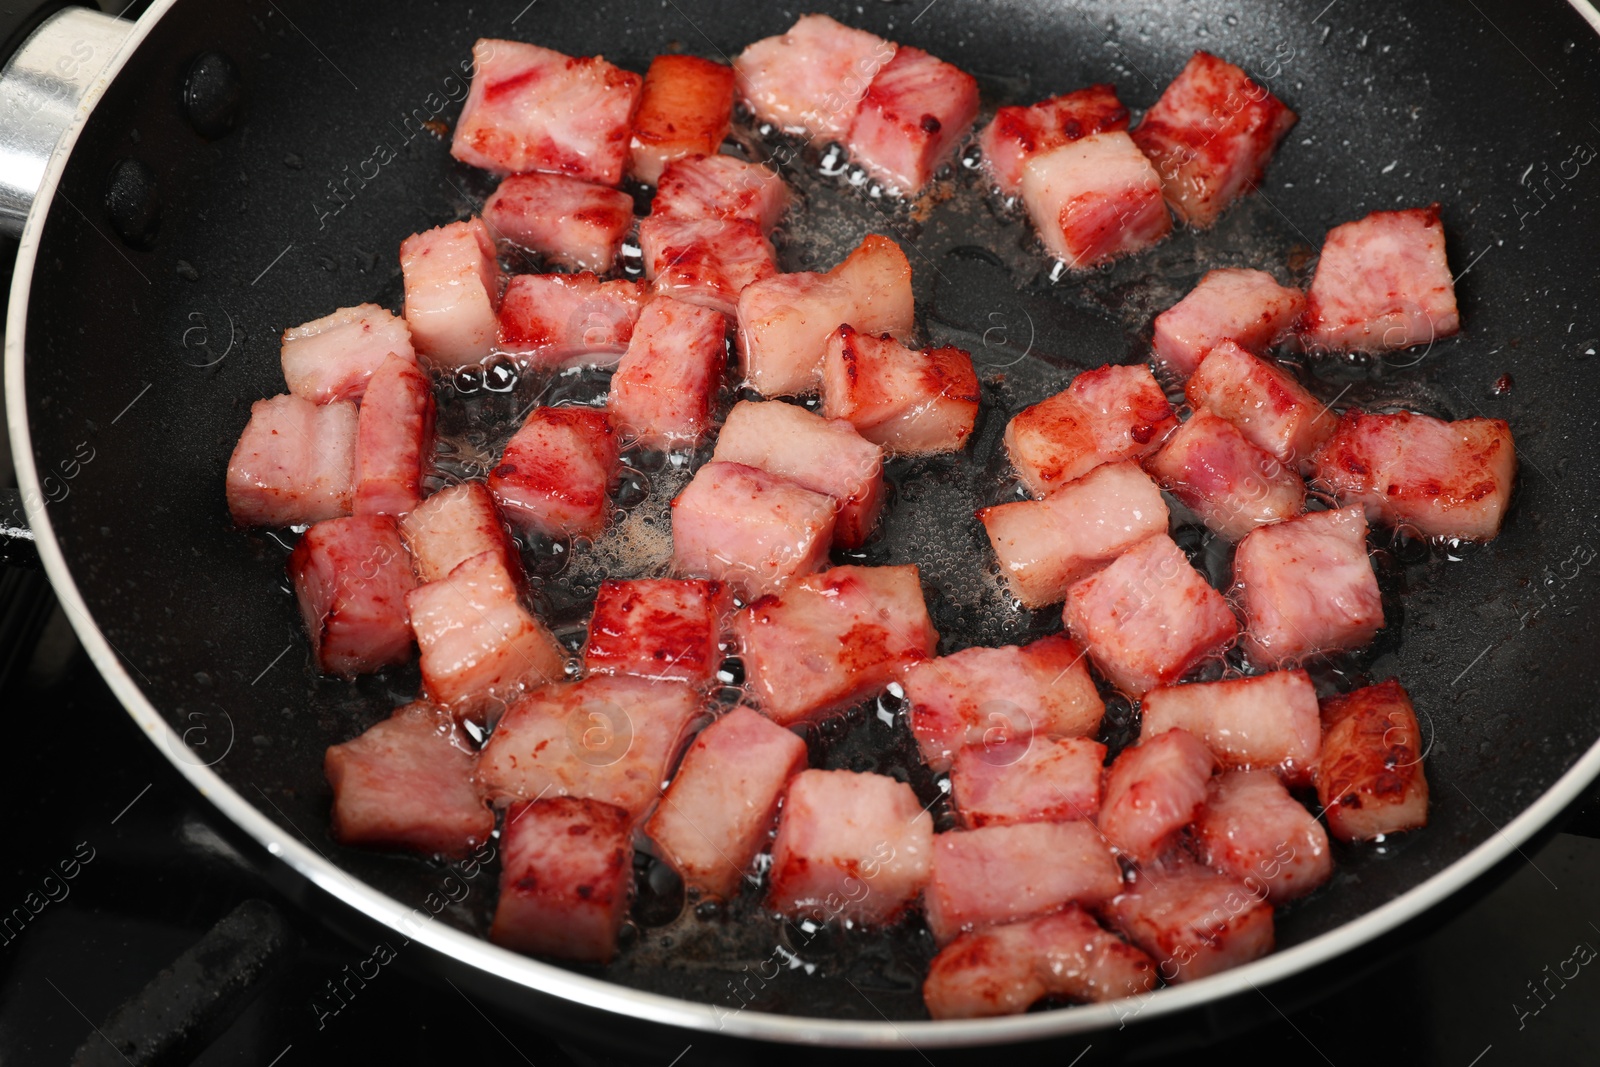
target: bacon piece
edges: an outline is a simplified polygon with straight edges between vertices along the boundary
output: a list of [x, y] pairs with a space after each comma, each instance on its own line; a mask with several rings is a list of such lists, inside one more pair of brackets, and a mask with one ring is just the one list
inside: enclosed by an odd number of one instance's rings
[[535, 366], [560, 367], [583, 364], [601, 367], [614, 366], [628, 347], [647, 295], [642, 284], [626, 280], [600, 281], [592, 272], [572, 274], [515, 275], [506, 289], [498, 321], [499, 348]]
[[1317, 793], [1333, 835], [1343, 841], [1375, 840], [1397, 832], [1424, 827], [1427, 821], [1428, 785], [1424, 774], [1422, 736], [1410, 697], [1397, 681], [1392, 679], [1322, 703], [1323, 738], [1322, 755], [1316, 774]]
[[755, 223], [763, 234], [770, 232], [786, 210], [790, 198], [787, 186], [779, 175], [761, 164], [747, 162], [730, 155], [708, 154], [674, 161], [663, 170], [651, 207], [651, 217], [686, 219], [744, 220]]
[[426, 499], [400, 521], [400, 531], [411, 554], [418, 579], [425, 584], [445, 578], [461, 563], [481, 553], [493, 552], [498, 563], [520, 584], [523, 572], [519, 553], [508, 532], [487, 486], [480, 482], [467, 482], [443, 488]]
[[252, 403], [250, 418], [230, 458], [226, 482], [226, 497], [233, 522], [240, 526], [288, 526], [322, 521], [350, 513], [354, 495], [353, 480], [357, 435], [357, 412], [355, 404], [342, 400], [319, 406], [290, 393]]
[[406, 595], [416, 584], [407, 552], [391, 517], [372, 515], [329, 519], [311, 526], [299, 540], [287, 566], [319, 671], [349, 678], [411, 659], [412, 636], [405, 608]]
[[554, 537], [597, 537], [604, 529], [610, 517], [610, 486], [617, 476], [619, 445], [605, 410], [580, 407], [541, 407], [534, 409], [507, 444], [499, 462], [488, 475], [488, 486], [513, 526]]
[[1063, 635], [1052, 635], [1025, 646], [973, 647], [940, 658], [913, 663], [900, 678], [911, 706], [910, 723], [925, 762], [941, 773], [964, 746], [983, 746], [987, 749], [1035, 736], [1076, 737], [1094, 734], [1104, 714], [1104, 705], [1091, 679], [1081, 649]]
[[630, 674], [652, 679], [684, 681], [701, 688], [710, 685], [722, 662], [719, 641], [725, 593], [719, 582], [702, 580], [642, 579], [629, 581], [606, 581], [601, 584], [590, 621], [584, 656], [585, 670], [592, 674]]
[[729, 318], [736, 314], [740, 294], [750, 285], [777, 275], [776, 253], [757, 223], [744, 219], [690, 219], [652, 214], [640, 223], [640, 241], [646, 272], [656, 293], [712, 308]]
[[1197, 229], [1211, 226], [1230, 203], [1259, 184], [1280, 141], [1298, 117], [1265, 88], [1252, 81], [1242, 69], [1203, 51], [1197, 51], [1132, 133], [1133, 139], [1157, 166], [1166, 197], [1183, 220]]
[[620, 183], [628, 157], [631, 123], [643, 84], [640, 76], [613, 66], [600, 57], [573, 57], [534, 45], [507, 40], [479, 39], [473, 47], [474, 77], [452, 139], [451, 152], [457, 160], [499, 173], [550, 172], [611, 186]]
[[398, 849], [451, 858], [464, 858], [491, 839], [495, 819], [472, 783], [474, 757], [467, 738], [448, 712], [419, 701], [402, 707], [352, 740], [326, 749], [323, 769], [333, 793], [332, 830], [334, 838], [343, 845]]
[[779, 275], [753, 284], [740, 293], [738, 305], [738, 349], [746, 384], [768, 397], [810, 393], [818, 390], [829, 336], [844, 322], [866, 335], [889, 334], [904, 341], [915, 327], [910, 265], [903, 251], [890, 238], [869, 234], [845, 260], [825, 274], [806, 272]]
[[457, 565], [446, 578], [421, 585], [406, 595], [407, 611], [421, 651], [421, 669], [424, 691], [432, 702], [449, 707], [458, 718], [482, 721], [491, 708], [512, 698], [526, 684], [538, 684], [564, 676], [566, 652], [544, 625], [520, 605], [516, 582], [504, 564], [503, 553], [497, 548], [469, 558]]
[[1232, 568], [1246, 625], [1242, 643], [1254, 665], [1273, 666], [1295, 663], [1316, 652], [1359, 648], [1368, 644], [1384, 623], [1384, 611], [1378, 584], [1367, 552], [1367, 524], [1359, 508], [1314, 512], [1252, 534], [1239, 543]]
[[897, 46], [870, 33], [844, 25], [825, 15], [804, 15], [783, 35], [762, 39], [748, 46], [734, 61], [740, 95], [759, 119], [789, 132], [812, 134], [815, 139], [844, 139], [876, 74], [893, 58]]
[[848, 421], [824, 418], [796, 405], [780, 402], [741, 401], [730, 411], [719, 434], [712, 460], [753, 466], [789, 480], [806, 489], [831, 496], [838, 505], [834, 542], [853, 549], [863, 544], [874, 529], [884, 501], [882, 448], [860, 436]]
[[1012, 738], [996, 744], [971, 745], [958, 752], [951, 769], [952, 797], [962, 825], [970, 828], [1032, 822], [1092, 821], [1098, 816], [1101, 800], [1101, 778], [1107, 747], [1087, 737], [1051, 738], [1035, 736], [1021, 739]]
[[1215, 757], [1203, 742], [1185, 730], [1175, 728], [1141, 740], [1139, 744], [1124, 749], [1112, 764], [1105, 778], [1099, 821], [1100, 830], [1121, 853], [1139, 862], [1153, 862], [1168, 850], [1176, 833], [1190, 823], [1205, 799], [1208, 783], [1217, 765]]
[[1256, 528], [1299, 516], [1305, 505], [1305, 486], [1298, 474], [1249, 441], [1234, 424], [1201, 409], [1171, 434], [1160, 451], [1145, 461], [1146, 469], [1170, 492], [1198, 516], [1207, 527], [1228, 540], [1238, 540]]
[[1086, 136], [1127, 129], [1130, 115], [1118, 98], [1114, 86], [1102, 83], [1026, 106], [999, 107], [994, 118], [980, 133], [979, 142], [985, 166], [1002, 193], [1013, 197], [1020, 194], [1024, 166], [1030, 157]]
[[678, 573], [712, 578], [725, 582], [747, 599], [779, 591], [798, 576], [809, 574], [825, 566], [833, 535], [837, 505], [831, 497], [807, 489], [779, 475], [738, 463], [714, 462], [705, 464], [672, 503], [673, 564]]
[[1060, 485], [1076, 480], [1101, 464], [1134, 459], [1154, 451], [1179, 421], [1147, 365], [1108, 366], [1078, 374], [1067, 389], [1018, 413], [1006, 426], [1005, 441], [1006, 451], [1022, 482], [1034, 496], [1043, 496]]
[[1185, 393], [1192, 407], [1209, 411], [1235, 425], [1248, 441], [1290, 468], [1309, 474], [1318, 448], [1334, 430], [1338, 419], [1286, 370], [1253, 355], [1231, 341], [1223, 341], [1207, 354], [1186, 385]]
[[897, 455], [921, 455], [959, 451], [973, 432], [981, 395], [969, 353], [953, 347], [909, 349], [887, 335], [878, 337], [862, 334], [846, 323], [829, 336], [824, 356], [821, 385], [822, 413], [829, 418], [848, 420], [862, 436]]
[[714, 897], [729, 898], [736, 895], [744, 876], [766, 845], [787, 782], [807, 767], [807, 746], [799, 736], [747, 708], [737, 706], [702, 731], [686, 752], [681, 764], [646, 830], [684, 882]]
[[1047, 251], [1076, 271], [1150, 247], [1166, 237], [1171, 229], [1171, 218], [1162, 197], [1161, 181], [1153, 167], [1126, 132], [1112, 131], [1090, 135], [1029, 157], [1023, 168], [1021, 198]]
[[872, 567], [842, 566], [799, 579], [777, 596], [760, 599], [734, 617], [734, 631], [746, 673], [746, 692], [756, 706], [782, 726], [847, 708], [889, 685], [908, 665], [933, 656], [939, 638], [928, 616], [916, 565]]
[[802, 918], [821, 924], [837, 919], [869, 925], [885, 924], [895, 918], [911, 903], [929, 879], [934, 840], [932, 820], [908, 785], [883, 775], [847, 771], [803, 770], [789, 782], [773, 850], [768, 906], [792, 918]]
[[1014, 501], [977, 510], [1011, 591], [1027, 608], [1040, 608], [1064, 600], [1070, 585], [1105, 565], [1148, 536], [1168, 531], [1168, 509], [1158, 487], [1136, 463], [1126, 461], [1098, 466], [1078, 480], [1063, 485], [1040, 500]]
[[553, 263], [603, 274], [611, 271], [618, 251], [633, 222], [633, 199], [620, 190], [555, 174], [514, 174], [504, 179], [483, 205], [483, 218], [494, 235], [541, 254]]
[[1203, 740], [1224, 768], [1272, 768], [1293, 781], [1305, 781], [1316, 764], [1322, 742], [1316, 692], [1308, 675], [1302, 669], [1220, 681], [1158, 688], [1145, 695], [1142, 704], [1141, 738], [1149, 739], [1178, 727]]
[[1132, 941], [1156, 960], [1160, 978], [1174, 984], [1199, 979], [1252, 961], [1269, 953], [1274, 945], [1273, 906], [1265, 900], [1265, 887], [1252, 888], [1191, 860], [1179, 859], [1139, 873], [1131, 887], [1110, 904], [1107, 917]]
[[911, 196], [927, 185], [936, 169], [947, 161], [978, 115], [979, 88], [973, 76], [912, 46], [898, 46], [892, 59], [878, 70], [861, 102], [845, 141], [852, 155], [878, 182]]
[[1153, 347], [1157, 360], [1180, 379], [1193, 374], [1209, 352], [1229, 340], [1249, 352], [1263, 353], [1292, 330], [1306, 303], [1300, 289], [1282, 286], [1268, 272], [1250, 269], [1227, 268], [1209, 271], [1190, 292], [1176, 304], [1157, 315], [1153, 325]]
[[345, 308], [282, 333], [281, 364], [290, 393], [319, 404], [337, 400], [361, 401], [369, 379], [392, 353], [413, 364], [416, 359], [407, 322], [378, 305], [366, 304]]
[[1090, 914], [1075, 904], [1053, 914], [964, 934], [943, 948], [931, 963], [922, 989], [925, 1003], [933, 1019], [979, 1018], [1021, 1013], [1046, 995], [1080, 1002], [1102, 1002], [1145, 992], [1155, 985], [1155, 964], [1146, 954], [1101, 927]]
[[358, 428], [354, 467], [354, 513], [404, 515], [421, 502], [421, 480], [432, 454], [436, 407], [430, 378], [412, 361], [392, 354], [371, 378], [358, 414]]
[[1122, 873], [1111, 850], [1091, 824], [1084, 822], [1027, 823], [937, 834], [933, 840], [933, 860], [924, 898], [927, 923], [937, 942], [943, 944], [975, 926], [1016, 921], [1055, 911], [1071, 901], [1092, 906], [1111, 900], [1122, 888]]
[[736, 77], [732, 67], [689, 55], [658, 55], [652, 60], [644, 79], [639, 105], [632, 126], [630, 171], [635, 179], [646, 184], [657, 184], [665, 166], [680, 158], [715, 154], [730, 130]]
[[1195, 822], [1195, 832], [1200, 854], [1208, 865], [1239, 880], [1253, 894], [1264, 884], [1268, 900], [1275, 905], [1306, 895], [1329, 879], [1333, 864], [1326, 833], [1316, 818], [1290, 794], [1274, 773], [1265, 770], [1235, 771], [1226, 772], [1211, 782], [1206, 803]]
[[1411, 528], [1423, 536], [1487, 542], [1498, 535], [1516, 477], [1516, 455], [1509, 424], [1500, 419], [1472, 418], [1450, 422], [1414, 413], [1372, 414], [1353, 411], [1343, 414], [1335, 431], [1315, 457], [1315, 482], [1335, 494], [1341, 504], [1363, 505], [1368, 519]]
[[608, 963], [615, 953], [618, 934], [627, 915], [633, 891], [632, 832], [628, 814], [609, 804], [569, 797], [556, 797], [511, 806], [501, 840], [502, 867], [497, 905], [488, 938], [496, 944], [525, 953], [595, 964]]
[[1374, 212], [1362, 219], [1334, 227], [1325, 239], [1299, 328], [1302, 345], [1311, 352], [1383, 352], [1432, 342], [1458, 333], [1460, 321], [1437, 202], [1426, 208]]
[[426, 365], [448, 372], [477, 363], [494, 351], [498, 327], [497, 312], [501, 278], [493, 236], [480, 218], [450, 223], [406, 238], [401, 244], [400, 255], [404, 288], [404, 313], [416, 353]]
[[1068, 591], [1064, 615], [1065, 624], [1107, 678], [1129, 695], [1138, 696], [1157, 686], [1173, 683], [1199, 662], [1222, 651], [1237, 636], [1238, 624], [1226, 601], [1204, 579], [1169, 536], [1159, 534], [1139, 543], [1098, 573], [1073, 585]]
[[643, 447], [667, 449], [694, 446], [710, 427], [727, 358], [725, 320], [713, 309], [658, 295], [644, 306], [626, 351], [612, 376], [607, 408], [614, 427], [627, 439]]

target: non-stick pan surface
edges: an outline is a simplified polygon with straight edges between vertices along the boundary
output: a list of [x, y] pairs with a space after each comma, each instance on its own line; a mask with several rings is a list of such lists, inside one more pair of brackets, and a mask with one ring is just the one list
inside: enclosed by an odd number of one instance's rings
[[[986, 404], [974, 447], [965, 456], [894, 467], [895, 499], [870, 563], [919, 562], [944, 650], [1017, 640], [1060, 625], [1009, 608], [970, 510], [1013, 491], [997, 442], [1007, 414], [1062, 388], [1078, 368], [1145, 359], [1149, 318], [1215, 265], [1259, 266], [1303, 283], [1327, 228], [1375, 209], [1441, 202], [1465, 325], [1463, 336], [1373, 364], [1322, 366], [1315, 386], [1339, 405], [1406, 406], [1443, 416], [1508, 418], [1521, 454], [1520, 486], [1503, 536], [1489, 546], [1448, 551], [1378, 540], [1391, 624], [1372, 652], [1318, 669], [1326, 688], [1397, 675], [1414, 695], [1428, 740], [1430, 827], [1379, 846], [1340, 850], [1333, 883], [1279, 918], [1280, 946], [1300, 946], [1397, 899], [1493, 838], [1556, 782], [1600, 736], [1596, 408], [1600, 395], [1600, 164], [1600, 50], [1584, 18], [1562, 3], [1299, 4], [978, 2], [814, 4], [800, 10], [730, 1], [302, 4], [266, 1], [224, 6], [179, 2], [147, 36], [77, 140], [37, 247], [26, 319], [26, 445], [64, 564], [115, 665], [189, 746], [162, 740], [185, 765], [205, 764], [270, 822], [357, 881], [319, 871], [319, 885], [375, 910], [358, 881], [461, 930], [482, 933], [493, 899], [492, 870], [464, 879], [465, 897], [436, 906], [450, 872], [422, 861], [338, 848], [329, 838], [322, 750], [356, 734], [417, 691], [414, 667], [342, 684], [315, 675], [283, 572], [290, 537], [231, 529], [222, 495], [223, 470], [253, 400], [282, 391], [276, 340], [281, 329], [362, 300], [399, 308], [398, 242], [409, 233], [470, 214], [491, 185], [450, 159], [443, 131], [458, 113], [471, 42], [481, 36], [513, 37], [642, 69], [661, 50], [728, 56], [812, 8], [935, 53], [977, 74], [991, 106], [1110, 80], [1135, 111], [1147, 107], [1197, 47], [1245, 65], [1301, 114], [1262, 187], [1206, 235], [1185, 234], [1107, 271], [1051, 280], [1047, 262], [958, 166], [951, 200], [910, 210], [853, 190], [810, 151], [796, 167], [806, 218], [780, 235], [784, 269], [828, 267], [866, 231], [889, 233], [908, 248], [927, 337], [973, 350]], [[698, 916], [660, 871], [647, 871], [635, 942], [604, 979], [733, 1011], [748, 1000], [727, 987], [781, 945], [820, 967], [764, 983], [735, 1029], [770, 1011], [876, 1023], [832, 1038], [894, 1042], [879, 1018], [924, 1019], [916, 989], [932, 943], [919, 931], [794, 942], [774, 924]], [[559, 574], [547, 553], [530, 553], [543, 608], [574, 633], [594, 582], [660, 550], [660, 505], [682, 476], [644, 460], [628, 492], [627, 551], [602, 543]], [[526, 377], [507, 393], [492, 379], [458, 382], [446, 469], [465, 474], [495, 448], [494, 431], [546, 384]], [[813, 756], [831, 766], [904, 768], [905, 728], [869, 708], [813, 741]], [[222, 51], [237, 68], [244, 98], [232, 131], [208, 140], [185, 108], [184, 82], [197, 55]], [[562, 973], [459, 944], [449, 949], [530, 985], [561, 985]], [[581, 982], [562, 994], [660, 1016]], [[1053, 1024], [1037, 1017], [961, 1033], [967, 1041]], [[1226, 566], [1225, 552], [1183, 532], [1202, 564]], [[1134, 724], [1115, 706], [1106, 736], [1119, 742]], [[113, 218], [105, 194], [115, 173], [125, 202]], [[557, 395], [580, 397], [593, 381], [558, 382]], [[94, 723], [61, 722], [92, 745]]]

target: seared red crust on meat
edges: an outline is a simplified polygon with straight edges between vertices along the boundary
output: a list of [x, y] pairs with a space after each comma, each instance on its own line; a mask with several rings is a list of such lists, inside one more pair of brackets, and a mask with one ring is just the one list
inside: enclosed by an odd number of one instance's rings
[[465, 482], [443, 488], [429, 497], [400, 520], [400, 531], [410, 552], [419, 581], [426, 583], [444, 579], [463, 561], [485, 552], [493, 552], [497, 561], [520, 587], [524, 579], [520, 556], [487, 486], [481, 482]]
[[694, 445], [709, 430], [727, 362], [725, 319], [713, 309], [658, 295], [642, 309], [627, 350], [613, 373], [606, 406], [613, 425], [626, 441], [650, 448], [682, 448]]
[[986, 739], [984, 743], [962, 747], [951, 767], [952, 800], [960, 823], [969, 828], [1030, 822], [1092, 821], [1097, 818], [1101, 801], [1102, 772], [1107, 749], [1104, 745], [1087, 737], [1053, 738], [1037, 735], [1023, 738]]
[[790, 193], [782, 177], [767, 167], [728, 155], [709, 154], [683, 158], [668, 164], [663, 172], [651, 205], [651, 216], [684, 219], [744, 220], [755, 223], [763, 234], [770, 232], [788, 206]]
[[1159, 978], [1171, 983], [1189, 982], [1266, 956], [1274, 946], [1273, 906], [1266, 900], [1265, 886], [1250, 886], [1179, 855], [1168, 862], [1139, 871], [1129, 889], [1112, 902], [1106, 913], [1111, 922], [1154, 959]]
[[1304, 308], [1305, 296], [1299, 289], [1281, 286], [1267, 271], [1228, 268], [1209, 271], [1191, 291], [1176, 304], [1155, 316], [1152, 343], [1157, 360], [1179, 378], [1194, 374], [1209, 352], [1230, 342], [1249, 352], [1260, 354], [1291, 333]]
[[1185, 730], [1174, 728], [1141, 740], [1121, 752], [1106, 773], [1098, 826], [1110, 843], [1136, 863], [1149, 863], [1161, 858], [1171, 848], [1176, 834], [1190, 823], [1205, 799], [1208, 785], [1217, 764], [1214, 755], [1199, 738]]
[[1200, 855], [1210, 867], [1237, 879], [1251, 890], [1265, 884], [1268, 900], [1276, 904], [1304, 896], [1328, 880], [1333, 866], [1326, 832], [1315, 816], [1290, 794], [1274, 772], [1267, 770], [1234, 770], [1212, 780], [1207, 799], [1194, 824], [1195, 841]]
[[355, 460], [353, 511], [357, 514], [405, 515], [421, 503], [421, 480], [432, 464], [436, 410], [431, 378], [412, 361], [393, 354], [373, 373], [360, 406]]
[[1391, 680], [1322, 702], [1324, 732], [1322, 756], [1316, 774], [1317, 792], [1332, 834], [1344, 841], [1369, 840], [1424, 826], [1427, 822], [1428, 786], [1423, 767], [1424, 742], [1410, 697], [1396, 679]]
[[1013, 417], [1005, 431], [1005, 447], [1018, 476], [1033, 495], [1040, 497], [1106, 463], [1138, 458], [1156, 450], [1179, 421], [1147, 365], [1126, 366], [1110, 365], [1078, 374], [1066, 390], [1033, 405]]
[[1100, 83], [1028, 106], [999, 107], [993, 119], [980, 133], [979, 140], [985, 167], [1003, 193], [1013, 197], [1020, 193], [1024, 165], [1032, 156], [1086, 136], [1128, 128], [1129, 112], [1118, 98], [1114, 85]]
[[704, 688], [714, 679], [723, 659], [719, 645], [722, 615], [729, 606], [727, 593], [720, 582], [700, 579], [640, 579], [628, 581], [608, 581], [601, 583], [590, 620], [584, 655], [585, 669], [592, 673], [630, 674], [648, 678], [683, 681]]
[[290, 557], [288, 569], [319, 671], [349, 678], [412, 658], [412, 632], [407, 618], [406, 597], [416, 584], [407, 552], [392, 518], [380, 514], [331, 519], [315, 524], [303, 534]]
[[757, 118], [787, 131], [810, 134], [814, 139], [844, 139], [876, 74], [893, 58], [897, 46], [865, 31], [843, 25], [826, 15], [802, 15], [786, 33], [757, 41], [745, 48], [734, 60], [738, 92]]
[[601, 281], [592, 272], [573, 274], [515, 275], [508, 284], [499, 313], [497, 329], [500, 349], [535, 365], [558, 367], [579, 364], [614, 366], [626, 350], [647, 295], [643, 284], [626, 280]]
[[736, 315], [740, 294], [751, 285], [777, 275], [776, 253], [757, 222], [742, 218], [691, 218], [652, 214], [640, 223], [640, 242], [647, 275], [656, 293], [712, 308], [726, 316]]
[[533, 410], [506, 446], [499, 462], [489, 473], [488, 484], [507, 519], [515, 526], [556, 538], [580, 536], [595, 538], [605, 529], [611, 515], [610, 490], [618, 469], [619, 445], [605, 410], [580, 407], [540, 407]]
[[1208, 682], [1158, 688], [1145, 695], [1141, 708], [1141, 738], [1151, 738], [1171, 729], [1182, 728], [1202, 740], [1225, 768], [1268, 767], [1297, 783], [1308, 780], [1320, 754], [1321, 730], [1316, 692], [1309, 676], [1300, 669]]
[[860, 104], [845, 141], [851, 153], [875, 179], [905, 195], [914, 195], [928, 184], [937, 168], [947, 161], [978, 115], [979, 89], [973, 76], [919, 49], [902, 44], [888, 63], [878, 70]]
[[1171, 232], [1171, 217], [1162, 198], [1162, 185], [1155, 170], [1126, 132], [1114, 130], [1085, 137], [1032, 155], [1023, 166], [1021, 197], [1046, 250], [1073, 270], [1083, 270], [1156, 244]]
[[1205, 356], [1185, 387], [1185, 394], [1193, 408], [1207, 410], [1233, 424], [1250, 442], [1293, 470], [1308, 474], [1314, 467], [1316, 452], [1337, 426], [1337, 416], [1311, 395], [1286, 369], [1255, 356], [1233, 341], [1222, 341]]
[[969, 353], [953, 347], [910, 349], [887, 335], [873, 337], [844, 323], [828, 339], [822, 370], [822, 412], [826, 417], [848, 419], [862, 436], [897, 455], [921, 455], [961, 450], [974, 430], [981, 394]]
[[633, 120], [630, 147], [630, 170], [634, 178], [646, 184], [656, 184], [665, 166], [682, 157], [716, 154], [730, 129], [735, 90], [735, 72], [731, 67], [696, 56], [656, 55], [644, 77], [639, 105]]
[[353, 479], [358, 430], [357, 406], [347, 400], [318, 405], [290, 393], [252, 403], [250, 417], [230, 458], [226, 478], [226, 497], [231, 518], [237, 526], [286, 526], [318, 522], [350, 513], [354, 497]]
[[497, 237], [542, 254], [553, 263], [603, 274], [611, 271], [618, 251], [633, 222], [633, 202], [631, 196], [619, 190], [559, 175], [534, 173], [507, 176], [484, 203], [482, 214], [485, 222]]
[[1298, 516], [1305, 506], [1305, 485], [1297, 473], [1248, 440], [1235, 425], [1203, 409], [1196, 412], [1169, 436], [1159, 452], [1145, 460], [1145, 467], [1163, 487], [1198, 516], [1209, 529], [1229, 540], [1238, 540], [1254, 529]]

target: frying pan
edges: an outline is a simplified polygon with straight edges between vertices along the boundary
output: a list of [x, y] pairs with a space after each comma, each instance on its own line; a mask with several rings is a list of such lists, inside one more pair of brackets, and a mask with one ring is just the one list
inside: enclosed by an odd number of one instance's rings
[[[1396, 5], [1370, 0], [1253, 5], [950, 0], [805, 5], [932, 52], [977, 74], [991, 106], [1111, 79], [1134, 110], [1147, 107], [1198, 46], [1253, 70], [1302, 115], [1260, 189], [1207, 234], [1181, 233], [1158, 249], [1091, 275], [1058, 277], [958, 164], [953, 199], [915, 211], [866, 195], [814, 145], [793, 169], [808, 204], [779, 240], [784, 269], [828, 266], [867, 229], [894, 235], [911, 253], [920, 318], [931, 341], [971, 348], [985, 383], [985, 409], [968, 455], [892, 467], [895, 501], [867, 562], [920, 562], [944, 649], [1025, 639], [1060, 623], [1009, 608], [969, 510], [1010, 491], [998, 438], [1009, 413], [1063, 387], [1078, 368], [1144, 359], [1149, 318], [1216, 265], [1256, 265], [1303, 282], [1327, 228], [1377, 209], [1441, 201], [1466, 332], [1459, 338], [1375, 362], [1322, 364], [1313, 385], [1330, 401], [1509, 419], [1521, 454], [1520, 486], [1503, 536], [1488, 546], [1444, 549], [1378, 538], [1390, 625], [1371, 652], [1318, 667], [1324, 688], [1398, 675], [1423, 716], [1432, 802], [1427, 830], [1339, 854], [1333, 884], [1279, 916], [1279, 952], [1243, 968], [1126, 1003], [936, 1025], [922, 1015], [915, 989], [932, 945], [917, 929], [841, 939], [826, 931], [797, 949], [818, 973], [787, 969], [735, 1000], [728, 990], [793, 936], [753, 916], [703, 917], [646, 861], [631, 947], [606, 971], [570, 969], [508, 953], [482, 940], [494, 876], [338, 847], [329, 837], [321, 755], [414, 695], [414, 667], [343, 684], [315, 675], [285, 581], [286, 534], [231, 529], [222, 497], [224, 467], [253, 400], [282, 391], [276, 337], [283, 328], [362, 300], [399, 307], [398, 242], [407, 234], [470, 213], [489, 188], [429, 127], [456, 118], [471, 41], [509, 36], [642, 69], [654, 53], [675, 48], [718, 57], [787, 27], [800, 11], [728, 0], [442, 3], [159, 0], [86, 90], [23, 231], [5, 338], [7, 411], [21, 492], [45, 567], [85, 647], [132, 717], [224, 814], [309, 883], [428, 952], [449, 973], [554, 1027], [635, 1037], [670, 1055], [680, 1041], [822, 1044], [902, 1051], [1055, 1038], [1144, 1022], [1279, 980], [1395, 931], [1509, 856], [1600, 772], [1600, 612], [1596, 608], [1600, 316], [1593, 288], [1600, 271], [1600, 53], [1588, 5], [1508, 0]], [[494, 449], [494, 432], [549, 383], [490, 374], [455, 382], [445, 471], [469, 474]], [[907, 775], [926, 798], [938, 787], [915, 772], [891, 706], [811, 736], [816, 761]], [[581, 628], [584, 593], [632, 557], [596, 549], [566, 570], [530, 551], [542, 609], [568, 638]], [[677, 473], [641, 459], [623, 487], [631, 525], [671, 494]], [[1200, 565], [1226, 567], [1223, 547], [1180, 529]], [[1127, 706], [1112, 702], [1106, 737], [1122, 742], [1136, 730]], [[592, 375], [551, 384], [546, 399], [593, 395]], [[467, 892], [436, 907], [452, 876]]]

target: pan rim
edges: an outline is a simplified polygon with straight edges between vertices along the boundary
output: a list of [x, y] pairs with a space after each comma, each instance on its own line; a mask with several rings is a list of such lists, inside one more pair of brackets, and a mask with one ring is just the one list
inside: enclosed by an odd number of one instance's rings
[[[80, 641], [126, 711], [196, 790], [276, 858], [341, 903], [455, 961], [547, 996], [648, 1022], [735, 1038], [797, 1045], [914, 1050], [1040, 1040], [1122, 1027], [1130, 1020], [1154, 1019], [1254, 990], [1336, 958], [1425, 913], [1503, 861], [1570, 804], [1600, 773], [1600, 739], [1527, 808], [1451, 865], [1371, 912], [1300, 944], [1196, 982], [1159, 989], [1140, 998], [995, 1019], [892, 1022], [853, 1021], [730, 1010], [622, 986], [521, 955], [439, 922], [413, 923], [414, 909], [359, 881], [267, 817], [210, 768], [179, 759], [181, 739], [132, 678], [94, 620], [73, 579], [43, 503], [31, 439], [25, 391], [24, 345], [31, 283], [48, 210], [68, 161], [94, 107], [134, 52], [178, 0], [155, 0], [86, 95], [53, 154], [21, 237], [9, 302], [4, 354], [6, 414], [18, 481], [43, 566]], [[1588, 0], [1566, 1], [1600, 36], [1600, 11]]]

